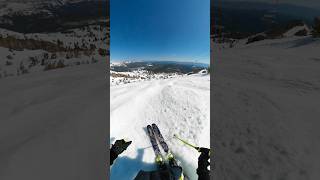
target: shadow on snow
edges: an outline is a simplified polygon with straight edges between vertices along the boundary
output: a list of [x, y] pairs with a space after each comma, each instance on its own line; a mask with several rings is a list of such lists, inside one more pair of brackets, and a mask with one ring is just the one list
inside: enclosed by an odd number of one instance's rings
[[140, 170], [149, 171], [154, 170], [158, 167], [153, 163], [149, 163], [143, 162], [144, 148], [142, 148], [137, 150], [137, 154], [136, 158], [122, 157], [118, 157], [114, 162], [111, 168], [110, 173], [110, 180], [120, 180], [118, 179], [125, 180], [133, 180]]

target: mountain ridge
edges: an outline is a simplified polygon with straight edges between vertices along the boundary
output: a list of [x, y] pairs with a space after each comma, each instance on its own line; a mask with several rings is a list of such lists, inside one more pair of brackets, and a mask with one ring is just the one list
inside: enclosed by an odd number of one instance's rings
[[25, 2], [20, 0], [15, 0], [8, 2], [0, 2], [0, 28], [11, 30], [22, 33], [56, 32], [65, 30], [66, 29], [76, 28], [85, 25], [94, 25], [107, 22], [108, 0], [104, 0], [100, 1], [96, 0], [56, 0], [52, 1], [46, 0], [33, 0]]

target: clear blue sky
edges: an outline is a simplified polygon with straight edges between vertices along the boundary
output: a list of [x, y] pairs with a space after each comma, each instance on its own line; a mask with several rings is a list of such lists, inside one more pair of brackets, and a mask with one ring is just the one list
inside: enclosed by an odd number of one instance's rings
[[128, 60], [164, 60], [187, 61], [193, 61], [209, 63], [210, 55], [210, 44], [209, 40], [210, 36], [210, 0], [110, 0], [110, 47], [111, 61]]

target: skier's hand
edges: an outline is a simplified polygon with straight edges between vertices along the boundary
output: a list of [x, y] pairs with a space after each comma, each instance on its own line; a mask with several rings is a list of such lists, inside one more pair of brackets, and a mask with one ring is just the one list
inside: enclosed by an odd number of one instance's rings
[[120, 154], [127, 149], [127, 147], [133, 142], [131, 141], [126, 141], [123, 139], [119, 140], [115, 140], [117, 141], [112, 145], [111, 150], [112, 151], [116, 154], [118, 155]]
[[197, 171], [207, 171], [207, 168], [210, 164], [209, 160], [210, 158], [210, 149], [206, 148], [200, 147], [198, 151], [201, 153], [199, 157], [198, 158], [198, 167]]
[[200, 147], [198, 151], [202, 154], [200, 155], [206, 156], [210, 156], [210, 149], [202, 147]]

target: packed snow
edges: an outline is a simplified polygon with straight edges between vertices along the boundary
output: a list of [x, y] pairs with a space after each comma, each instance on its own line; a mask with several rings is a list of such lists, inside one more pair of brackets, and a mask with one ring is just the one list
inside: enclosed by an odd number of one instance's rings
[[114, 85], [110, 87], [110, 113], [111, 125], [110, 134], [111, 142], [123, 138], [133, 141], [126, 151], [116, 160], [111, 168], [111, 180], [116, 180], [121, 179], [126, 180], [130, 180], [134, 178], [140, 170], [156, 170], [155, 159], [155, 155], [150, 142], [149, 138], [146, 133], [146, 125], [156, 123], [159, 127], [169, 147], [177, 159], [180, 161], [185, 173], [191, 179], [197, 179], [196, 170], [199, 153], [195, 150], [184, 145], [172, 136], [175, 134], [195, 145], [206, 147], [210, 147], [210, 76], [205, 72], [201, 71], [201, 73], [192, 75], [176, 76], [166, 79], [162, 79], [154, 78], [148, 81], [143, 81], [125, 84]]

